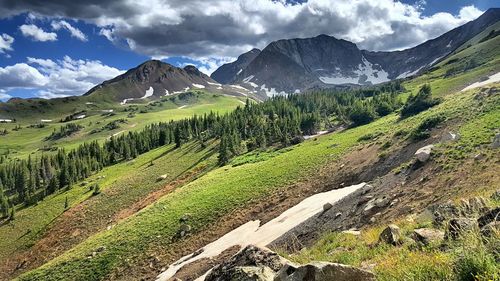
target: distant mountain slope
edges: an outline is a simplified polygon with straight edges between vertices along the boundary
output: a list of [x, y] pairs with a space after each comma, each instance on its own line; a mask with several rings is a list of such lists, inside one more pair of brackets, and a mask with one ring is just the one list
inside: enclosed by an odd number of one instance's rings
[[231, 83], [238, 74], [240, 74], [243, 69], [246, 68], [251, 61], [260, 54], [261, 50], [255, 48], [239, 56], [236, 61], [222, 65], [213, 73], [212, 72], [211, 78], [215, 80], [220, 83], [227, 84]]
[[[401, 51], [377, 52], [361, 50], [353, 43], [326, 35], [322, 35], [312, 38], [280, 40], [271, 43], [258, 54], [245, 68], [241, 68], [241, 55], [235, 63], [226, 64], [216, 71], [212, 77], [239, 84], [247, 88], [271, 95], [284, 92], [289, 93], [305, 90], [316, 87], [331, 87], [337, 85], [367, 85], [380, 83], [417, 74], [440, 61], [482, 31], [500, 20], [500, 8], [494, 8], [487, 11], [477, 19], [454, 29], [434, 39], [425, 42], [415, 47]], [[228, 77], [228, 73], [233, 73], [233, 77]]]
[[179, 68], [157, 60], [149, 60], [121, 75], [100, 84], [88, 91], [85, 95], [97, 95], [101, 94], [110, 95], [116, 100], [137, 99], [151, 97], [159, 97], [179, 92], [185, 91], [191, 88], [208, 88], [217, 84], [213, 79], [202, 73], [194, 66], [187, 66], [183, 68]]

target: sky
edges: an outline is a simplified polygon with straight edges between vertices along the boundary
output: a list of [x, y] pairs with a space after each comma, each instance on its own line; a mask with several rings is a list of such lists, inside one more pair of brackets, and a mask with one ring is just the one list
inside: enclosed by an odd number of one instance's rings
[[95, 85], [112, 78], [149, 59], [159, 59], [179, 67], [192, 64], [209, 75], [221, 64], [233, 61], [241, 54], [255, 47], [262, 49], [271, 42], [278, 39], [311, 37], [321, 34], [326, 34], [354, 42], [362, 49], [373, 50], [397, 50], [414, 46], [436, 37], [479, 16], [490, 7], [498, 7], [497, 0], [398, 0], [190, 0], [81, 0], [77, 1], [57, 0], [0, 0], [0, 100], [4, 101], [14, 97], [32, 97], [51, 98], [83, 94]]

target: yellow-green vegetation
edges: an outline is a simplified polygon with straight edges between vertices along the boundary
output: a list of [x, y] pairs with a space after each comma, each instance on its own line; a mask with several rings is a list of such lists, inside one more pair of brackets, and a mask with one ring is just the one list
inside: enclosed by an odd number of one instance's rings
[[[83, 182], [75, 184], [70, 190], [64, 190], [48, 197], [34, 206], [18, 209], [14, 220], [0, 227], [0, 260], [7, 258], [17, 250], [27, 249], [51, 229], [53, 223], [65, 210], [64, 206], [66, 197], [70, 206], [74, 206], [86, 200], [85, 218], [78, 222], [84, 224], [79, 227], [89, 230], [95, 230], [96, 221], [108, 221], [109, 217], [128, 207], [148, 194], [163, 187], [169, 182], [183, 177], [195, 172], [199, 174], [212, 168], [216, 162], [214, 154], [214, 143], [210, 143], [204, 147], [196, 143], [190, 143], [177, 150], [171, 145], [162, 147], [139, 156], [133, 160], [108, 167]], [[102, 192], [94, 197], [90, 188], [97, 183]], [[165, 175], [165, 179], [157, 180], [160, 175]]]
[[[18, 122], [0, 124], [0, 130], [7, 129], [8, 134], [0, 137], [0, 155], [5, 154], [12, 158], [24, 158], [33, 153], [40, 153], [40, 149], [51, 151], [51, 148], [63, 147], [67, 149], [76, 148], [84, 142], [107, 139], [112, 136], [134, 130], [140, 130], [152, 123], [163, 122], [182, 119], [197, 115], [213, 112], [225, 113], [241, 105], [245, 101], [238, 98], [201, 92], [195, 92], [192, 97], [179, 97], [179, 95], [164, 98], [163, 100], [144, 105], [134, 105], [113, 107], [114, 111], [110, 114], [93, 108], [91, 104], [86, 118], [69, 122], [82, 126], [81, 130], [69, 136], [55, 140], [45, 140], [51, 133], [68, 123], [59, 123], [67, 115], [59, 115], [51, 119], [42, 115], [40, 119], [49, 119], [53, 122], [44, 123], [44, 128], [28, 127], [41, 121], [21, 118]], [[119, 123], [119, 127], [111, 130], [101, 128], [117, 119], [127, 121]], [[16, 126], [21, 126], [21, 130], [14, 130]], [[92, 132], [98, 130], [97, 134]]]
[[379, 241], [378, 238], [384, 227], [379, 226], [363, 229], [359, 235], [354, 235], [350, 233], [335, 232], [326, 234], [312, 246], [292, 254], [281, 253], [287, 258], [298, 263], [307, 263], [313, 261], [325, 261], [341, 263], [355, 266], [372, 268], [378, 280], [498, 280], [500, 276], [500, 265], [495, 262], [495, 249], [498, 245], [498, 241], [500, 237], [487, 239], [483, 239], [479, 233], [467, 233], [460, 239], [456, 241], [445, 241], [444, 244], [438, 243], [432, 243], [428, 245], [418, 244], [410, 238], [414, 229], [424, 227], [429, 227], [430, 221], [423, 221], [417, 222], [412, 219], [397, 221], [403, 237], [402, 245], [395, 246]]
[[[474, 101], [475, 92], [471, 91], [445, 97], [442, 103], [424, 112], [400, 121], [395, 113], [367, 125], [332, 134], [319, 137], [315, 140], [310, 140], [298, 145], [287, 151], [256, 161], [241, 161], [247, 163], [242, 165], [221, 167], [164, 197], [151, 206], [131, 217], [111, 230], [97, 234], [68, 252], [39, 268], [20, 277], [21, 280], [60, 280], [64, 278], [94, 280], [103, 278], [119, 268], [131, 265], [131, 261], [144, 259], [145, 249], [167, 249], [180, 226], [179, 219], [184, 213], [190, 213], [192, 217], [191, 223], [194, 232], [200, 231], [212, 223], [219, 217], [239, 207], [243, 206], [252, 199], [257, 200], [263, 198], [277, 187], [282, 186], [309, 175], [325, 163], [337, 159], [357, 143], [359, 138], [367, 134], [377, 134], [380, 141], [391, 137], [394, 132], [404, 128], [410, 131], [425, 119], [435, 115], [443, 115], [450, 119], [464, 117], [473, 119], [477, 112], [468, 109]], [[101, 245], [105, 245], [108, 250], [89, 260], [87, 255]], [[498, 100], [496, 96], [491, 96], [482, 102], [488, 105]], [[163, 239], [156, 239], [159, 234]]]

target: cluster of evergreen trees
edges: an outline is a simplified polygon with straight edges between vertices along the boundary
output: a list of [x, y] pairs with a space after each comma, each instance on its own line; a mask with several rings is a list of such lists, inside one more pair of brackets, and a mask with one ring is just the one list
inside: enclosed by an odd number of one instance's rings
[[34, 159], [8, 161], [0, 165], [0, 184], [3, 190], [0, 194], [0, 211], [7, 215], [9, 206], [22, 203], [30, 204], [62, 188], [71, 188], [72, 184], [87, 177], [105, 167], [137, 156], [158, 147], [169, 144], [180, 147], [188, 141], [197, 140], [203, 143], [211, 139], [219, 139], [219, 162], [224, 165], [234, 156], [247, 151], [270, 146], [286, 146], [298, 142], [303, 135], [312, 135], [322, 128], [329, 129], [339, 125], [355, 126], [367, 123], [378, 117], [388, 114], [401, 107], [396, 95], [403, 89], [398, 81], [370, 89], [343, 91], [324, 90], [311, 93], [274, 97], [258, 104], [247, 101], [244, 107], [239, 107], [230, 113], [220, 115], [212, 112], [201, 116], [196, 115], [187, 119], [165, 123], [151, 124], [141, 131], [133, 132], [110, 138], [101, 145], [96, 141], [83, 144], [76, 149], [68, 152], [61, 148], [55, 153], [48, 153]]

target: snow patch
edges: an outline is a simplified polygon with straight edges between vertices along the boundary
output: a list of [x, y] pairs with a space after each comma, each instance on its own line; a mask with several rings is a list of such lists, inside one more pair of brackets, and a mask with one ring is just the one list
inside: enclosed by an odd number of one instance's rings
[[242, 248], [248, 245], [253, 245], [265, 247], [269, 244], [305, 221], [323, 211], [324, 204], [328, 203], [333, 204], [355, 191], [364, 187], [367, 183], [360, 183], [360, 184], [316, 194], [305, 199], [298, 204], [290, 208], [274, 219], [260, 226], [260, 220], [250, 221], [229, 232], [215, 241], [196, 251], [197, 255], [190, 254], [183, 257], [173, 263], [163, 272], [157, 277], [157, 281], [170, 280], [175, 274], [180, 269], [186, 265], [191, 264], [202, 259], [209, 259], [218, 255], [229, 248], [238, 245]]
[[400, 79], [412, 76], [418, 73], [423, 67], [423, 66], [419, 68], [414, 71], [408, 71], [400, 74], [400, 75], [396, 77], [396, 79]]
[[187, 105], [183, 105], [183, 106], [178, 107], [178, 109], [182, 109], [186, 107], [187, 107]]
[[432, 66], [433, 65], [442, 58], [445, 56], [441, 56], [435, 59], [430, 63], [429, 62], [428, 66]]
[[197, 84], [193, 83], [192, 85], [197, 88], [203, 89], [204, 87], [205, 89], [205, 86], [200, 84]]
[[54, 121], [50, 119], [41, 119], [40, 121], [43, 123], [48, 123]]
[[218, 86], [222, 86], [223, 85], [219, 83], [207, 82], [209, 81], [205, 82], [208, 83], [210, 85]]
[[500, 72], [497, 72], [497, 73], [490, 76], [489, 77], [487, 80], [479, 82], [476, 82], [464, 88], [462, 91], [465, 91], [473, 89], [484, 86], [491, 83], [499, 82], [500, 80]]
[[11, 123], [12, 121], [12, 119], [0, 119], [0, 123]]
[[146, 91], [144, 96], [140, 98], [143, 99], [153, 96], [154, 92], [154, 89], [150, 86], [151, 87], [147, 90]]
[[83, 119], [87, 116], [84, 114], [80, 115], [79, 115], [74, 118], [76, 119]]
[[268, 97], [279, 96], [286, 96], [287, 94], [287, 93], [283, 91], [277, 92], [275, 88], [271, 88], [269, 89], [265, 87], [265, 84], [263, 84], [262, 86], [261, 84], [260, 90], [264, 91]]
[[[362, 63], [358, 65], [358, 69], [353, 71], [353, 76], [340, 76], [336, 75], [319, 77], [320, 81], [326, 84], [357, 84], [359, 85], [368, 82], [372, 84], [377, 84], [389, 81], [388, 77], [388, 73], [379, 66], [373, 64], [367, 60], [363, 55], [362, 58]], [[374, 66], [377, 66], [381, 69], [374, 68]]]
[[94, 103], [92, 102], [87, 102], [84, 104], [89, 105], [94, 105]]
[[238, 69], [240, 70], [235, 74], [238, 75], [242, 72], [242, 69]]
[[453, 41], [452, 39], [447, 45], [446, 48], [450, 48]]
[[121, 102], [119, 103], [122, 105], [126, 105], [128, 101], [131, 101], [135, 99], [133, 98], [129, 98], [125, 99]]

